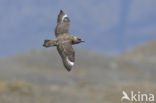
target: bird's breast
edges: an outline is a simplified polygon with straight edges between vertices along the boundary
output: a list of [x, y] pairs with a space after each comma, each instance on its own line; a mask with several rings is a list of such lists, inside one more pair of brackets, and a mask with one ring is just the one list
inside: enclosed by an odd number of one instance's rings
[[61, 44], [65, 43], [70, 42], [68, 43], [72, 42], [72, 37], [69, 35], [64, 34], [58, 37], [57, 38], [57, 39], [60, 45]]

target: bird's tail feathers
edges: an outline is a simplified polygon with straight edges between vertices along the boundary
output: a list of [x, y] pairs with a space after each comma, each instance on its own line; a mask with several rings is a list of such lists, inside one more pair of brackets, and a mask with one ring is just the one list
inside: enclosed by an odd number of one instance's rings
[[44, 42], [43, 46], [46, 47], [57, 46], [57, 41], [55, 40], [44, 40]]

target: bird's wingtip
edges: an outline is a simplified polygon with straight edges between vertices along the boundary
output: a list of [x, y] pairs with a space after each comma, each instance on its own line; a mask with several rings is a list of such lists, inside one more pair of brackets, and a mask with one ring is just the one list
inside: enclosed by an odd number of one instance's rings
[[72, 69], [67, 69], [68, 72], [72, 71], [70, 70]]
[[62, 9], [61, 8], [60, 13], [64, 13]]

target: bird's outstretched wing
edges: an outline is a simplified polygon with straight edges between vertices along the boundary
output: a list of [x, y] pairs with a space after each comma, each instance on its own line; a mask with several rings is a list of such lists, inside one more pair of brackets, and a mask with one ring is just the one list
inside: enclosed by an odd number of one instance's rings
[[55, 29], [55, 36], [58, 37], [58, 36], [63, 34], [64, 33], [69, 33], [70, 25], [70, 21], [67, 15], [68, 14], [66, 14], [61, 10], [58, 16], [57, 25]]
[[75, 59], [75, 52], [73, 48], [72, 47], [72, 43], [71, 45], [70, 41], [64, 41], [64, 42], [59, 44], [57, 47], [57, 49], [62, 59], [64, 65], [68, 72], [69, 71], [70, 71], [74, 65]]

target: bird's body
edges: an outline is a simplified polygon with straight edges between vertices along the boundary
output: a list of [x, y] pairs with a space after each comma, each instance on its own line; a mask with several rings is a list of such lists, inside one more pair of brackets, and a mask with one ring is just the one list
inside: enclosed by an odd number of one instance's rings
[[73, 44], [77, 44], [81, 42], [84, 42], [79, 38], [75, 37], [71, 35], [69, 31], [70, 25], [70, 21], [67, 15], [68, 14], [66, 14], [61, 10], [58, 16], [57, 25], [55, 29], [55, 33], [56, 39], [52, 40], [45, 40], [43, 46], [46, 47], [56, 46], [59, 53], [62, 58], [63, 63], [65, 67], [68, 70], [66, 71], [70, 71], [73, 66], [74, 66], [75, 58], [75, 52], [73, 48], [72, 47]]

